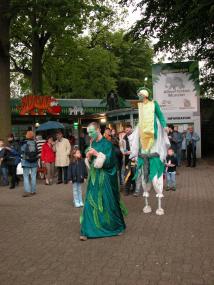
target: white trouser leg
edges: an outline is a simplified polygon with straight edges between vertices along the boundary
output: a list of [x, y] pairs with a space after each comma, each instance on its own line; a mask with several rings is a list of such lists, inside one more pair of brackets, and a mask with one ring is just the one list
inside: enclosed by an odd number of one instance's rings
[[76, 207], [80, 207], [79, 201], [78, 188], [78, 183], [73, 183], [73, 198], [74, 206]]
[[152, 181], [153, 187], [156, 193], [156, 197], [158, 198], [158, 207], [156, 211], [156, 214], [159, 215], [163, 215], [164, 213], [164, 211], [161, 206], [161, 200], [164, 196], [163, 195], [163, 176], [162, 174], [159, 178], [156, 176], [154, 177]]
[[143, 193], [143, 197], [145, 197], [145, 207], [143, 208], [143, 212], [146, 213], [150, 213], [152, 210], [148, 202], [149, 192], [151, 188], [151, 183], [149, 182], [150, 183], [146, 183], [144, 179], [144, 175], [142, 173], [142, 181]]

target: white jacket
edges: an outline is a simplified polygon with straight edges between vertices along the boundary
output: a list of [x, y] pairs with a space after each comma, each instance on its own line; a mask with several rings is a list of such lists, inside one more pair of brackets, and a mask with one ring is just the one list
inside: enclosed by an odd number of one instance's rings
[[63, 138], [59, 141], [57, 140], [55, 144], [54, 149], [56, 153], [56, 157], [55, 164], [56, 167], [62, 167], [69, 166], [70, 161], [69, 157], [71, 152], [71, 146], [69, 140], [65, 138]]

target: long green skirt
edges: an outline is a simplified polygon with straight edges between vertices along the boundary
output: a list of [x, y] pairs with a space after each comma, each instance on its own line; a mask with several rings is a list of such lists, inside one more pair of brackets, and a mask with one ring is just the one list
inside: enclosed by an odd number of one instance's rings
[[95, 169], [91, 170], [91, 173], [89, 178], [85, 202], [82, 214], [81, 223], [81, 234], [89, 238], [93, 238], [115, 236], [123, 232], [126, 228], [121, 208], [120, 196], [118, 186], [117, 172], [115, 168], [106, 170], [102, 169]]

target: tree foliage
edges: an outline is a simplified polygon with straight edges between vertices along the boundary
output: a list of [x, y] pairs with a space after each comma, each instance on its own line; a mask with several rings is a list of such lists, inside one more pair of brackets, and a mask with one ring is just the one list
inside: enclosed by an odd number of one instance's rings
[[[150, 80], [147, 81], [148, 87], [151, 87], [151, 67], [153, 51], [147, 41], [143, 40], [134, 41], [126, 36], [123, 31], [112, 32], [104, 29], [97, 35], [91, 34], [87, 36], [81, 36], [74, 38], [67, 34], [56, 43], [53, 49], [46, 49], [44, 54], [45, 60], [43, 66], [44, 93], [66, 98], [78, 98], [82, 97], [87, 98], [102, 98], [106, 96], [110, 90], [114, 90], [118, 92], [119, 96], [126, 98], [134, 98], [138, 87], [145, 84], [144, 80], [146, 77]], [[25, 79], [20, 82], [24, 90], [29, 90]]]
[[108, 51], [98, 46], [90, 48], [90, 38], [86, 36], [75, 39], [67, 37], [60, 41], [50, 55], [46, 55], [47, 60], [44, 65], [45, 72], [46, 91], [60, 97], [75, 98], [93, 98], [95, 97], [100, 98], [104, 96], [108, 90], [115, 88], [115, 81], [114, 77], [117, 72], [117, 58]]
[[118, 22], [120, 18], [117, 10], [117, 1], [94, 1], [86, 0], [76, 1], [64, 0], [60, 1], [40, 0], [35, 1], [31, 0], [27, 0], [27, 5], [22, 5], [22, 0], [13, 0], [13, 5], [19, 5], [19, 12], [13, 17], [11, 32], [11, 63], [12, 71], [23, 75], [23, 77], [19, 77], [18, 81], [22, 89], [28, 93], [30, 89], [35, 94], [52, 94], [56, 96], [77, 98], [80, 97], [90, 98], [97, 97], [104, 97], [111, 90], [117, 90], [120, 96], [125, 98], [134, 97], [136, 93], [136, 89], [143, 84], [145, 77], [151, 78], [152, 49], [147, 41], [141, 39], [137, 40], [127, 37], [124, 31], [114, 31], [114, 27]]
[[[145, 0], [138, 2], [137, 6], [142, 10], [142, 17], [133, 28], [132, 32], [136, 38], [147, 37], [153, 37], [158, 39], [158, 42], [154, 45], [155, 51], [168, 52], [172, 53], [172, 59], [183, 60], [183, 59], [198, 60], [204, 61], [204, 66], [202, 70], [202, 90], [207, 93], [213, 92], [214, 88], [214, 80], [213, 67], [214, 69], [213, 52], [214, 48], [213, 44], [214, 40], [214, 5], [212, 0], [176, 0], [171, 1], [153, 0]], [[128, 3], [137, 1], [122, 0], [123, 5]]]
[[102, 3], [106, 1], [81, 0], [77, 1], [73, 0], [36, 0], [28, 0], [24, 1], [18, 0], [12, 0], [12, 7], [19, 6], [19, 11], [13, 19], [11, 27], [11, 52], [12, 70], [18, 72], [22, 73], [32, 81], [32, 92], [38, 94], [43, 94], [43, 88], [42, 84], [43, 80], [42, 74], [43, 70], [44, 53], [47, 48], [53, 49], [55, 45], [65, 33], [68, 33], [74, 37], [77, 37], [83, 30], [83, 28], [101, 18], [108, 19], [108, 15], [111, 14], [111, 10]]

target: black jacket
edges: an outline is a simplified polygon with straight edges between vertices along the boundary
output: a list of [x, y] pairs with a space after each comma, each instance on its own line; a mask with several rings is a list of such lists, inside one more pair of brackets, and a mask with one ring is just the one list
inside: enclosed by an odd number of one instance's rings
[[68, 180], [70, 180], [74, 183], [83, 183], [85, 178], [87, 178], [87, 171], [85, 163], [83, 159], [80, 159], [70, 164], [68, 170]]
[[18, 143], [14, 141], [15, 142], [10, 143], [7, 145], [11, 150], [6, 149], [8, 148], [3, 148], [0, 153], [0, 157], [3, 158], [2, 165], [3, 166], [17, 166], [21, 160], [20, 152], [20, 148]]

